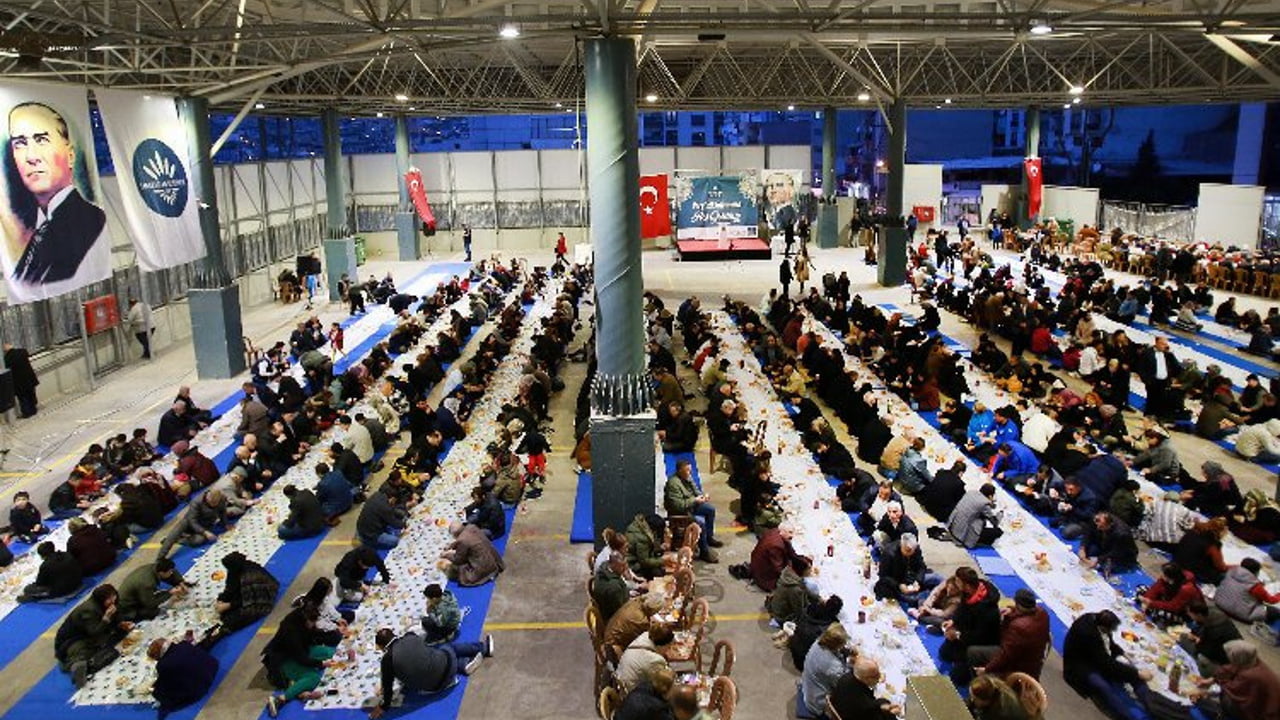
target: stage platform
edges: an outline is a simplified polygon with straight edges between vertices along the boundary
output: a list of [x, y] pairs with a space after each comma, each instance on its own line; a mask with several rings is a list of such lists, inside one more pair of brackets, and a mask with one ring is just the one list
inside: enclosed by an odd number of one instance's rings
[[722, 246], [720, 240], [681, 240], [676, 243], [682, 261], [760, 260], [769, 260], [771, 256], [770, 246], [766, 241], [756, 238], [735, 238], [728, 248]]

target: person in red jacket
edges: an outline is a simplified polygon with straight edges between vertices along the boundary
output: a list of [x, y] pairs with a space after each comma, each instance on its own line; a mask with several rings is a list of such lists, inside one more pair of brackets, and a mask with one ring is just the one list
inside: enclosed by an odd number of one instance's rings
[[1035, 594], [1027, 588], [1021, 588], [1014, 593], [1014, 606], [1004, 611], [1002, 615], [999, 646], [982, 646], [968, 648], [968, 660], [978, 674], [985, 673], [1003, 677], [1016, 672], [1024, 673], [1038, 680], [1042, 671], [1047, 649], [1051, 639], [1049, 617], [1045, 609], [1039, 606]]
[[213, 461], [199, 451], [198, 447], [192, 445], [185, 439], [174, 444], [171, 449], [175, 457], [179, 458], [174, 473], [183, 473], [200, 488], [207, 487], [217, 481], [221, 474]]
[[793, 527], [785, 523], [777, 528], [766, 531], [761, 537], [751, 554], [749, 566], [750, 577], [758, 587], [767, 592], [773, 591], [784, 568], [789, 565], [799, 573], [801, 565], [799, 561], [803, 558], [796, 553], [791, 543], [794, 532]]
[[1139, 594], [1138, 603], [1152, 620], [1161, 626], [1165, 626], [1187, 622], [1187, 606], [1194, 601], [1203, 602], [1204, 599], [1192, 573], [1183, 569], [1179, 564], [1170, 562], [1163, 565], [1161, 578], [1152, 586]]

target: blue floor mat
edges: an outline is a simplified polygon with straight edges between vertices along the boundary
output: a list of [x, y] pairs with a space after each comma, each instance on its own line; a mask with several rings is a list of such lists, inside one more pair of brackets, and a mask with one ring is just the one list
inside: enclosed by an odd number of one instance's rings
[[[123, 705], [73, 706], [69, 701], [74, 689], [69, 675], [54, 667], [3, 716], [4, 720], [27, 720], [38, 717], [70, 717], [76, 720], [154, 720], [157, 711], [149, 704]], [[287, 584], [284, 578], [295, 578], [325, 536], [286, 543], [266, 564], [268, 571], [282, 580], [282, 590]], [[260, 621], [231, 635], [215, 647], [212, 654], [219, 660], [220, 666], [214, 682], [215, 689], [243, 653], [261, 625]], [[207, 696], [196, 703], [170, 715], [171, 720], [189, 720], [197, 715], [207, 700]], [[182, 570], [187, 571], [200, 553], [189, 551], [178, 553], [174, 560]]]
[[[469, 678], [459, 674], [458, 684], [445, 693], [428, 696], [408, 696], [401, 707], [390, 709], [383, 718], [398, 718], [420, 713], [432, 720], [443, 720], [457, 717]], [[451, 581], [447, 587], [456, 597], [460, 606], [470, 607], [470, 611], [463, 620], [458, 635], [460, 640], [471, 641], [483, 638], [483, 628], [496, 583], [490, 582], [478, 587], [464, 588]], [[302, 702], [286, 704], [278, 716], [287, 720], [303, 720], [307, 718], [323, 718], [327, 720], [365, 720], [368, 712], [364, 709], [306, 710]], [[504, 556], [510, 531], [493, 543], [499, 553]], [[506, 510], [508, 528], [512, 528], [515, 518], [515, 507]], [[264, 709], [258, 716], [260, 720], [268, 718], [265, 708], [266, 697], [264, 695]], [[496, 653], [501, 654], [501, 647], [497, 647]]]
[[595, 539], [593, 511], [593, 491], [591, 474], [586, 471], [578, 472], [578, 482], [570, 531], [569, 539], [571, 543], [593, 543]]

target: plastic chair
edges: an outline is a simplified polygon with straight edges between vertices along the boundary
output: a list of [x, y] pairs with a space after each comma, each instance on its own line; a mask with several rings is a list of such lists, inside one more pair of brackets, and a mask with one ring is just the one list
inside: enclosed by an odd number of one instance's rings
[[735, 651], [732, 642], [728, 640], [720, 640], [715, 643], [712, 660], [708, 669], [708, 674], [714, 676], [730, 676], [735, 660]]
[[728, 677], [720, 676], [713, 680], [707, 710], [713, 713], [717, 713], [721, 720], [732, 720], [736, 708], [737, 692], [734, 682]]

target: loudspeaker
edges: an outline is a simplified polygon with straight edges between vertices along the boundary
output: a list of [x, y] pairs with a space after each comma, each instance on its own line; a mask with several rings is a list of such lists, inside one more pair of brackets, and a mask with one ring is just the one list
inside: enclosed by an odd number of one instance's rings
[[15, 395], [14, 382], [12, 371], [8, 369], [0, 370], [0, 412], [6, 412], [14, 408], [15, 404]]

